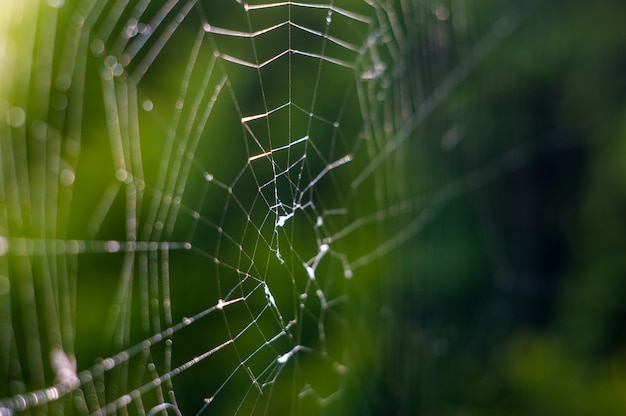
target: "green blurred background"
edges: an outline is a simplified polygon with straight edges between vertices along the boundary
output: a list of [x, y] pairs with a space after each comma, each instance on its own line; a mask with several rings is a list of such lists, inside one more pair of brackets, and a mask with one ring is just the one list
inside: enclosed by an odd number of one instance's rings
[[[317, 68], [297, 62], [262, 71], [263, 91], [259, 91], [255, 73], [226, 62], [211, 79], [202, 103], [206, 104], [222, 74], [227, 74], [241, 109], [228, 100], [218, 100], [207, 128], [202, 131], [185, 196], [186, 207], [228, 230], [234, 241], [221, 240], [214, 227], [195, 224], [186, 211], [163, 241], [191, 241], [204, 252], [265, 277], [286, 317], [298, 315], [294, 286], [300, 293], [307, 282], [300, 259], [317, 249], [313, 212], [291, 222], [279, 239], [285, 264], [276, 263], [274, 253], [262, 246], [247, 260], [239, 260], [238, 244], [253, 246], [259, 234], [245, 227], [247, 213], [269, 239], [273, 231], [258, 189], [273, 172], [261, 165], [237, 178], [247, 157], [258, 153], [241, 127], [240, 116], [262, 112], [262, 94], [273, 108], [287, 98], [284, 80], [292, 74], [295, 101], [310, 101], [312, 92], [319, 92], [315, 113], [330, 119], [341, 114], [341, 133], [318, 119], [306, 130], [307, 119], [294, 110], [293, 125], [280, 112], [272, 120], [272, 131], [286, 131], [276, 146], [300, 138], [307, 130], [318, 136], [318, 151], [307, 154], [309, 181], [327, 164], [352, 151], [354, 163], [322, 180], [313, 198], [327, 208], [346, 207], [348, 215], [327, 218], [330, 235], [362, 216], [398, 205], [400, 211], [360, 228], [336, 248], [351, 261], [365, 255], [367, 260], [351, 280], [344, 279], [340, 260], [321, 262], [318, 279], [328, 297], [345, 299], [326, 319], [328, 343], [322, 347], [317, 325], [321, 311], [312, 304], [298, 326], [300, 342], [313, 350], [286, 366], [260, 413], [474, 415], [625, 415], [626, 411], [626, 2], [615, 1], [474, 2], [413, 0], [380, 3], [400, 16], [409, 8], [415, 16], [415, 27], [401, 26], [411, 36], [401, 62], [382, 55], [394, 75], [387, 78], [405, 92], [388, 93], [389, 111], [401, 111], [395, 104], [402, 93], [429, 100], [480, 46], [486, 50], [413, 132], [358, 190], [350, 189], [351, 182], [382, 147], [358, 146], [363, 123], [356, 92], [346, 86], [354, 79], [350, 70], [323, 67], [320, 86], [312, 84]], [[124, 241], [126, 208], [123, 192], [115, 199], [94, 236], [85, 229], [114, 175], [99, 71], [103, 54], [88, 54], [81, 132], [82, 140], [70, 213], [62, 238]], [[236, 2], [201, 2], [198, 13], [191, 13], [141, 81], [138, 97], [150, 99], [156, 110], [139, 114], [146, 198], [152, 198], [167, 141], [165, 132], [201, 19], [205, 15], [213, 25], [244, 30], [249, 25]], [[75, 355], [81, 369], [128, 346], [103, 339], [103, 322], [114, 297], [115, 283], [122, 267], [124, 255], [87, 253], [79, 258]], [[173, 251], [170, 258], [174, 323], [217, 302], [240, 277], [195, 252]], [[243, 307], [190, 326], [174, 338], [177, 364], [233, 337], [224, 330], [224, 318], [234, 333], [268, 303], [261, 290]], [[220, 388], [240, 359], [225, 351], [177, 376], [174, 385], [183, 415], [197, 411], [202, 398]], [[254, 54], [272, 56], [285, 40], [282, 32], [255, 51], [238, 39], [214, 37], [210, 46], [204, 44], [189, 83], [198, 91], [215, 47], [254, 61]], [[39, 91], [17, 75], [2, 81], [3, 102], [28, 108], [27, 121], [42, 118], [60, 126], [62, 144], [70, 135], [54, 111], [38, 115]], [[237, 372], [211, 410], [223, 414], [235, 412], [251, 384], [247, 373]], [[1, 227], [6, 237], [46, 238], [49, 230], [18, 225], [9, 214]], [[335, 18], [332, 35], [355, 42], [367, 33], [367, 26]], [[419, 225], [400, 245], [380, 258], [366, 255], [406, 228], [408, 224]], [[203, 182], [203, 168], [234, 188], [243, 212], [223, 190]], [[341, 391], [341, 398], [327, 405], [312, 397], [297, 398], [300, 387], [309, 384], [323, 396]], [[36, 173], [41, 160], [32, 133], [26, 133], [28, 169]], [[293, 16], [301, 24], [324, 29], [325, 10]], [[261, 27], [285, 20], [284, 11], [271, 9], [251, 24]], [[7, 255], [11, 287], [22, 284], [18, 256]], [[18, 348], [23, 346], [18, 294], [11, 292]], [[249, 363], [254, 373], [260, 372], [275, 357], [265, 350]], [[240, 351], [252, 353], [261, 340], [257, 333], [237, 341]], [[257, 320], [262, 337], [279, 331], [274, 318]], [[133, 318], [130, 345], [148, 336]], [[342, 2], [339, 6], [362, 13], [371, 9], [357, 0]], [[349, 368], [340, 375], [322, 349]], [[20, 27], [7, 32], [18, 45], [26, 36]], [[61, 14], [59, 34], [72, 24], [69, 13]], [[288, 181], [277, 185], [282, 196], [293, 192]], [[14, 394], [3, 375], [1, 397]], [[13, 209], [11, 194], [4, 192], [5, 213]], [[339, 56], [349, 62], [355, 55], [340, 49]], [[349, 99], [332, 95], [338, 84]], [[300, 150], [294, 147], [294, 155], [278, 163], [293, 163]], [[293, 344], [276, 345], [279, 354], [288, 351]], [[464, 9], [464, 27], [453, 15]], [[403, 114], [386, 115], [401, 124]], [[140, 314], [135, 293], [132, 314]], [[163, 353], [158, 345], [151, 350], [154, 358]], [[126, 70], [131, 73], [142, 69], [132, 63]], [[148, 215], [148, 202], [137, 213]], [[67, 1], [63, 11], [79, 5]]]
[[[431, 139], [412, 146], [416, 178], [427, 183], [418, 185], [430, 190], [459, 178], [465, 191], [436, 211], [438, 216], [406, 247], [391, 255], [393, 266], [389, 275], [397, 277], [379, 284], [383, 299], [372, 296], [369, 301], [378, 305], [380, 314], [371, 318], [380, 324], [376, 360], [367, 374], [370, 390], [359, 411], [381, 414], [464, 415], [617, 415], [626, 413], [625, 341], [626, 279], [624, 186], [625, 148], [626, 36], [622, 22], [626, 11], [624, 2], [544, 1], [469, 77], [420, 129], [419, 134]], [[447, 135], [463, 135], [454, 152], [443, 152], [437, 139]], [[458, 113], [463, 113], [458, 124], [448, 122]], [[370, 331], [363, 323], [363, 337]]]

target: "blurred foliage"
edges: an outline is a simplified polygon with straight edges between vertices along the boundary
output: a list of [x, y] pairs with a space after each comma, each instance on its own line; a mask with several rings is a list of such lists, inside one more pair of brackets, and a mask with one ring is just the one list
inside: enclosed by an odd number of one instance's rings
[[[445, 167], [447, 178], [475, 176], [482, 185], [445, 205], [409, 248], [395, 255], [394, 274], [402, 276], [379, 303], [381, 353], [373, 353], [378, 363], [368, 373], [370, 394], [359, 410], [375, 414], [467, 415], [616, 415], [625, 413], [626, 317], [626, 261], [625, 184], [626, 56], [625, 3], [613, 1], [558, 1], [542, 3], [523, 25], [478, 67], [420, 132], [435, 141], [447, 131], [439, 128], [454, 111], [462, 111], [463, 137], [454, 153], [443, 159], [441, 148], [422, 146], [413, 150], [428, 167], [415, 177], [423, 178], [433, 164]], [[497, 167], [498, 175], [488, 176], [489, 165]]]

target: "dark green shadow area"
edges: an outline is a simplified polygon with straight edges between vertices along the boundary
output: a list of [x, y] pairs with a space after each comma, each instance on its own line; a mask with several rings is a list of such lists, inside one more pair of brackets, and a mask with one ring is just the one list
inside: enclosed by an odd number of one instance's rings
[[[624, 80], [626, 35], [622, 24], [626, 11], [622, 3], [607, 1], [592, 3], [578, 2], [544, 2], [468, 76], [416, 132], [407, 148], [413, 164], [406, 173], [433, 218], [412, 241], [381, 261], [380, 271], [372, 271], [372, 289], [366, 299], [369, 323], [358, 326], [355, 332], [375, 345], [369, 349], [359, 348], [365, 356], [375, 356], [357, 383], [368, 388], [352, 414], [491, 415], [618, 415], [626, 411], [624, 366], [625, 226], [623, 215], [624, 185]], [[442, 194], [454, 196], [441, 203], [430, 203]]]

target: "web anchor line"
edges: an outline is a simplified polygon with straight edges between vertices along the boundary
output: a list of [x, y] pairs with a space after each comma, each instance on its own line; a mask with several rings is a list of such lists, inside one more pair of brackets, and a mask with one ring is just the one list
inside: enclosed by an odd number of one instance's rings
[[107, 253], [130, 252], [140, 252], [170, 250], [191, 250], [193, 245], [189, 242], [136, 241], [127, 241], [109, 240], [105, 241], [89, 240], [78, 240], [23, 238], [11, 238], [0, 236], [0, 256], [9, 255], [23, 256], [68, 255], [73, 255], [87, 253]]
[[[181, 322], [154, 335], [115, 355], [104, 359], [98, 364], [92, 367], [49, 387], [26, 393], [18, 394], [8, 398], [0, 399], [0, 408], [6, 408], [15, 411], [23, 411], [35, 406], [46, 404], [57, 400], [78, 389], [85, 383], [89, 383], [94, 377], [105, 373], [156, 344], [172, 337], [175, 333], [217, 310], [222, 310], [226, 307], [246, 300], [244, 297], [225, 301], [220, 299], [217, 304], [188, 318], [184, 318]], [[231, 339], [179, 366], [159, 377], [157, 382], [152, 381], [135, 390], [140, 394], [150, 390], [165, 381], [170, 379], [198, 362], [206, 358], [235, 341]], [[134, 395], [130, 393], [121, 397], [116, 403], [121, 403], [126, 401]]]

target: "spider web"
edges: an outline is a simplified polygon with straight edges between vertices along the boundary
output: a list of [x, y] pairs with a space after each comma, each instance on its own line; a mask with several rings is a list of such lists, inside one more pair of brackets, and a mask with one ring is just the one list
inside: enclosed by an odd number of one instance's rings
[[444, 2], [355, 0], [324, 3], [240, 1], [4, 1], [0, 7], [1, 114], [0, 261], [0, 412], [108, 414], [302, 413], [341, 402], [361, 364], [352, 356], [360, 313], [354, 303], [366, 290], [365, 280], [385, 281], [384, 258], [411, 242], [447, 202], [475, 189], [517, 165], [497, 162], [457, 178], [435, 177], [426, 190], [413, 181], [414, 150], [424, 122], [445, 105], [439, 153], [452, 152], [463, 138], [461, 114], [451, 97], [467, 77], [518, 27], [531, 10], [503, 3], [490, 8], [461, 1]]

